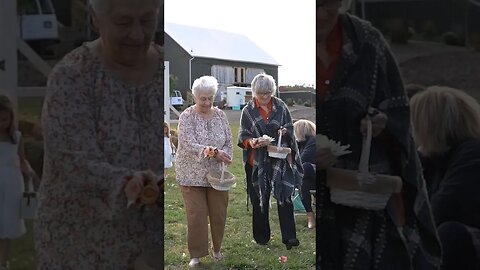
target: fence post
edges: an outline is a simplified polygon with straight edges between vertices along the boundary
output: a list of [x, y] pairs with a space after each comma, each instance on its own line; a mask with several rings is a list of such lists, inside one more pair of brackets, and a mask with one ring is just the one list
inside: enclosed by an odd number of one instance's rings
[[13, 103], [17, 105], [17, 92], [16, 94], [17, 86], [18, 67], [17, 52], [17, 32], [18, 27], [17, 14], [17, 0], [13, 0], [11, 1], [0, 1], [0, 35], [1, 39], [0, 46], [0, 93], [9, 96]]

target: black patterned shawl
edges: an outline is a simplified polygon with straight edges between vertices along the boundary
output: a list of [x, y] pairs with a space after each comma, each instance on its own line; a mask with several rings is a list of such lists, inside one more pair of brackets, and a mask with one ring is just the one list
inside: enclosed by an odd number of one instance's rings
[[350, 144], [353, 153], [340, 158], [337, 167], [357, 170], [362, 146], [362, 136], [360, 132], [360, 121], [366, 114], [368, 106], [372, 106], [386, 113], [389, 119], [386, 128], [380, 136], [373, 139], [369, 170], [381, 173], [400, 175], [404, 182], [401, 196], [404, 200], [406, 225], [399, 229], [395, 213], [394, 200], [390, 200], [385, 211], [370, 211], [346, 207], [334, 204], [330, 200], [329, 190], [325, 184], [325, 175], [322, 171], [318, 174], [317, 193], [317, 246], [318, 264], [323, 270], [338, 269], [348, 270], [369, 269], [393, 269], [398, 270], [425, 269], [439, 269], [441, 261], [441, 250], [426, 190], [421, 167], [410, 132], [410, 116], [408, 100], [397, 64], [380, 32], [369, 23], [351, 15], [345, 14], [339, 16], [343, 35], [343, 43], [340, 62], [335, 75], [330, 83], [331, 87], [324, 102], [317, 100], [317, 132], [325, 135], [344, 144]]
[[243, 142], [249, 138], [256, 138], [265, 135], [275, 138], [276, 143], [278, 140], [278, 130], [282, 127], [287, 128], [287, 134], [282, 137], [282, 146], [292, 148], [292, 165], [285, 159], [269, 158], [266, 147], [260, 148], [254, 150], [254, 161], [252, 174], [258, 170], [258, 178], [252, 178], [254, 191], [259, 197], [262, 210], [265, 205], [269, 206], [266, 197], [267, 185], [271, 185], [273, 195], [277, 200], [279, 204], [283, 204], [285, 201], [290, 202], [290, 198], [294, 191], [295, 187], [300, 188], [303, 175], [303, 171], [296, 141], [294, 137], [292, 118], [286, 104], [281, 100], [272, 96], [272, 111], [270, 115], [268, 124], [265, 123], [258, 110], [255, 106], [255, 100], [250, 101], [242, 110], [238, 140], [238, 144], [243, 150], [243, 162], [248, 162], [252, 149], [245, 149]]

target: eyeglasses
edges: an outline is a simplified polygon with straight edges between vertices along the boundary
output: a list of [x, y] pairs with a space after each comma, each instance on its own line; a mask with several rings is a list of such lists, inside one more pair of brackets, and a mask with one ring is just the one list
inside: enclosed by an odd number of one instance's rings
[[213, 101], [214, 97], [215, 96], [211, 96], [207, 97], [203, 96], [204, 97], [199, 97], [198, 100], [202, 102], [211, 101], [209, 102]]
[[341, 1], [337, 0], [332, 0], [334, 1], [317, 1], [316, 8], [317, 6], [317, 10], [320, 7], [324, 9], [325, 10], [330, 11], [334, 11], [340, 8], [341, 6]]
[[272, 92], [270, 91], [268, 92], [256, 93], [256, 95], [260, 96], [267, 97], [272, 95]]

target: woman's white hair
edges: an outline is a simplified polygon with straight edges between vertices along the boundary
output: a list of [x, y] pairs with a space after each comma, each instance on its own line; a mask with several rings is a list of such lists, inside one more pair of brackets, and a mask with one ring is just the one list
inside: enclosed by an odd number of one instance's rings
[[414, 95], [410, 100], [413, 137], [421, 153], [427, 156], [438, 153], [443, 153], [447, 151], [454, 145], [470, 139], [480, 138], [480, 104], [472, 97], [462, 91], [448, 87], [432, 86], [421, 92]]
[[293, 124], [294, 130], [294, 135], [296, 140], [300, 142], [306, 140], [308, 136], [309, 137], [314, 137], [316, 134], [316, 124], [311, 121], [304, 119], [299, 119]]
[[104, 14], [108, 12], [110, 8], [112, 0], [89, 0], [89, 4], [95, 13], [100, 14]]
[[206, 94], [210, 95], [215, 96], [216, 93], [218, 89], [218, 82], [216, 78], [212, 76], [203, 76], [198, 78], [193, 82], [192, 89], [192, 94], [196, 97], [197, 97], [201, 94]]
[[342, 0], [342, 4], [339, 10], [340, 13], [345, 13], [351, 8], [352, 0]]
[[271, 92], [271, 96], [275, 96], [277, 85], [276, 87], [275, 79], [270, 75], [263, 73], [255, 76], [251, 83], [252, 93], [255, 98], [257, 92], [258, 93], [264, 93]]

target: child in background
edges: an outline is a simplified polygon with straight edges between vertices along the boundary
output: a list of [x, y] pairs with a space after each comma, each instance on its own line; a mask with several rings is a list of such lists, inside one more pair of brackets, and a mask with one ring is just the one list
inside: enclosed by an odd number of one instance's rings
[[10, 240], [18, 238], [23, 235], [26, 231], [24, 220], [20, 218], [20, 201], [24, 188], [24, 176], [36, 178], [35, 172], [33, 171], [25, 157], [23, 142], [21, 134], [17, 129], [13, 106], [8, 96], [0, 95], [0, 270], [7, 270], [7, 263], [9, 250]]
[[173, 166], [173, 162], [172, 158], [175, 154], [175, 149], [176, 151], [175, 145], [172, 143], [171, 138], [170, 129], [168, 123], [164, 122], [164, 180], [168, 176], [167, 169], [172, 167]]

